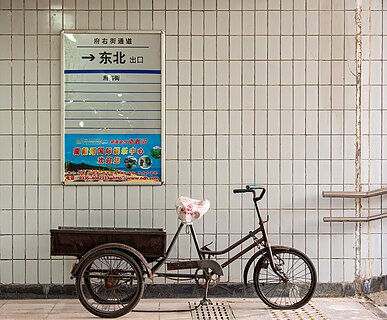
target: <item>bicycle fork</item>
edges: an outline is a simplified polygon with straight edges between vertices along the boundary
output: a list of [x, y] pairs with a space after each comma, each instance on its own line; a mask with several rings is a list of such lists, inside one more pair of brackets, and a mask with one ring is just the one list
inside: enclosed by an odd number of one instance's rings
[[[272, 252], [271, 245], [267, 238], [266, 234], [263, 230], [264, 237], [262, 238], [266, 239], [264, 241], [265, 245], [264, 246], [268, 252], [270, 264], [275, 274], [280, 277], [282, 281], [286, 282], [288, 280], [287, 277], [280, 273], [277, 268], [279, 267], [274, 263], [274, 257]], [[256, 245], [259, 249], [261, 247], [262, 243], [255, 235], [251, 230], [249, 233]]]
[[269, 257], [270, 264], [275, 274], [280, 277], [282, 281], [287, 282], [289, 280], [287, 276], [283, 274], [284, 273], [277, 269], [279, 269], [279, 265], [275, 264], [274, 257], [271, 247], [271, 245], [269, 241], [267, 241], [266, 244], [266, 249], [268, 253]]

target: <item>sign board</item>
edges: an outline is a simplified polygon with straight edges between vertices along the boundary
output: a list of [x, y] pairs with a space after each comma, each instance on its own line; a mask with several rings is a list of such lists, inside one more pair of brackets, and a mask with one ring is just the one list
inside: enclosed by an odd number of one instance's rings
[[62, 31], [61, 38], [62, 44], [62, 176], [64, 183], [73, 184], [159, 184], [163, 182], [164, 156], [164, 55], [164, 33], [160, 31], [131, 31], [109, 32]]

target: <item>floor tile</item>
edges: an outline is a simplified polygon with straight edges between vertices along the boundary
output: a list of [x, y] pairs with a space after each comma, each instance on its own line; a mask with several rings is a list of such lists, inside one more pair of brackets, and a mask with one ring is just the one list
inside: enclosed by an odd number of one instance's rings
[[97, 317], [85, 310], [82, 311], [84, 312], [77, 312], [57, 313], [50, 313], [47, 318], [52, 320], [69, 319], [93, 319], [93, 320], [102, 319]]
[[53, 308], [54, 308], [54, 304], [28, 303], [21, 302], [19, 303], [8, 303], [3, 305], [1, 309], [2, 312], [9, 313], [26, 313], [37, 314], [50, 313]]
[[[84, 308], [77, 299], [70, 299], [68, 300], [4, 300], [0, 301], [0, 320], [40, 320], [47, 319], [51, 320], [86, 319], [98, 319]], [[198, 303], [201, 299], [142, 299], [135, 310], [151, 310], [156, 312], [131, 312], [119, 319], [142, 320], [192, 320], [191, 312], [187, 311], [181, 312], [176, 312], [173, 310], [183, 310], [188, 309], [193, 302]], [[364, 306], [364, 300], [360, 300], [353, 298], [314, 298], [309, 305], [317, 309], [328, 319], [341, 320], [380, 319]], [[212, 303], [225, 304], [229, 305], [230, 310], [236, 319], [251, 320], [255, 319], [266, 320], [270, 320], [276, 318], [276, 313], [271, 310], [258, 299], [212, 299]], [[158, 310], [171, 310], [171, 312], [158, 312]], [[292, 311], [288, 311], [285, 315], [292, 313]], [[298, 308], [298, 313], [303, 312]], [[290, 320], [294, 316], [288, 316]], [[381, 307], [380, 310], [386, 310]]]
[[319, 310], [330, 319], [341, 320], [356, 320], [365, 319], [369, 320], [374, 319], [380, 319], [361, 305], [359, 300], [354, 298], [320, 298], [316, 299], [311, 299], [316, 308]]
[[0, 313], [0, 319], [3, 320], [13, 320], [26, 319], [28, 316], [28, 320], [40, 320], [47, 319], [48, 315], [49, 314], [44, 313], [42, 314], [36, 313], [32, 314], [24, 313], [26, 314], [19, 313], [21, 314], [10, 314], [4, 313], [6, 314]]

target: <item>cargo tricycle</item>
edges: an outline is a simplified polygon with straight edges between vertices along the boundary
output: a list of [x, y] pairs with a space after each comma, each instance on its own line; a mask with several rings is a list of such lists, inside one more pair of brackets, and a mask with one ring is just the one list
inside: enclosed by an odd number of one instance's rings
[[[74, 256], [78, 258], [71, 271], [71, 275], [76, 281], [76, 292], [81, 303], [88, 311], [97, 316], [107, 318], [119, 317], [133, 310], [143, 295], [145, 278], [163, 277], [177, 279], [190, 279], [205, 290], [200, 305], [208, 303], [208, 288], [215, 286], [223, 274], [223, 269], [251, 250], [257, 249], [246, 264], [243, 274], [244, 283], [248, 285], [248, 274], [250, 267], [254, 266], [253, 281], [255, 289], [260, 299], [271, 308], [280, 309], [295, 309], [303, 306], [310, 300], [314, 292], [317, 280], [316, 272], [312, 262], [305, 254], [296, 249], [284, 246], [270, 245], [265, 225], [268, 219], [262, 220], [258, 205], [267, 190], [261, 186], [247, 186], [242, 189], [233, 189], [234, 194], [250, 193], [258, 219], [258, 226], [238, 241], [223, 250], [210, 250], [208, 245], [200, 246], [194, 227], [193, 222], [201, 218], [209, 209], [209, 200], [198, 200], [182, 197], [176, 201], [176, 211], [181, 222], [170, 244], [166, 250], [166, 233], [163, 229], [147, 228], [108, 228], [62, 227], [51, 231], [51, 255]], [[169, 256], [183, 227], [191, 235], [198, 259], [192, 260], [170, 261]], [[214, 257], [228, 253], [248, 240], [253, 242], [221, 264], [219, 264]], [[167, 272], [159, 272], [160, 267], [166, 263]], [[176, 270], [191, 270], [191, 272], [182, 273]]]

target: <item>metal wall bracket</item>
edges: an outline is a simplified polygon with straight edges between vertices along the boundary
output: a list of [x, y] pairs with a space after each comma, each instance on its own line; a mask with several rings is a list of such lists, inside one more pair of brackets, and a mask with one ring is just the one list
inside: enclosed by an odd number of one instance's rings
[[384, 214], [380, 214], [366, 217], [324, 217], [323, 220], [325, 222], [368, 222], [376, 220], [379, 220], [387, 217], [387, 213], [382, 213]]
[[328, 191], [324, 191], [322, 194], [323, 197], [338, 198], [354, 198], [352, 199], [361, 198], [369, 198], [382, 195], [387, 194], [387, 188], [380, 188], [382, 189], [378, 189], [366, 192], [352, 192]]
[[[358, 199], [369, 198], [373, 197], [380, 196], [387, 194], [387, 188], [380, 188], [382, 189], [377, 189], [366, 192], [344, 192], [336, 191], [332, 192], [324, 191], [322, 194], [323, 197], [328, 198], [349, 198]], [[324, 217], [323, 220], [325, 222], [368, 222], [382, 219], [387, 217], [387, 213], [383, 213], [375, 215], [366, 217]]]

